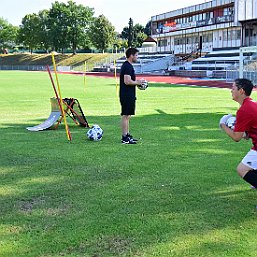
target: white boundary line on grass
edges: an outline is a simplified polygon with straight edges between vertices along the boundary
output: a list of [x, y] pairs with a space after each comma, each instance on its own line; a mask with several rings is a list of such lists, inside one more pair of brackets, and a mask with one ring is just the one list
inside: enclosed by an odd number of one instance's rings
[[181, 84], [169, 83], [172, 85], [178, 85], [187, 86], [191, 87], [189, 86], [194, 87], [208, 88], [219, 89], [225, 89], [225, 90], [229, 89], [230, 91], [230, 88], [220, 87], [216, 86], [218, 87], [212, 86], [208, 86], [194, 85], [185, 84]]
[[185, 84], [177, 83], [163, 82], [149, 81], [151, 83], [167, 84], [174, 85], [179, 85], [187, 87], [195, 87], [208, 88], [219, 89], [223, 89], [227, 90], [228, 88], [230, 91], [230, 88], [220, 87], [216, 86], [218, 87], [212, 86], [208, 86], [196, 85], [192, 84], [194, 85]]

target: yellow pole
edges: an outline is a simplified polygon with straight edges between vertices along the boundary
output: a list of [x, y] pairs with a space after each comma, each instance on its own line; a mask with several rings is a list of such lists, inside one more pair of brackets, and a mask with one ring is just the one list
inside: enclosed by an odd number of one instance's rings
[[58, 91], [61, 102], [60, 108], [61, 108], [62, 115], [64, 120], [66, 133], [68, 140], [69, 141], [73, 140], [72, 139], [71, 136], [67, 122], [65, 113], [64, 112], [62, 99], [60, 87], [58, 76], [56, 68], [55, 57], [54, 59], [54, 55], [52, 52], [52, 60], [54, 68], [55, 75], [56, 77], [57, 87], [58, 85]]
[[118, 88], [117, 73], [116, 60], [114, 60], [114, 73], [116, 85], [116, 93], [118, 97], [119, 94]]
[[86, 91], [86, 72], [87, 68], [86, 61], [84, 63], [84, 87]]

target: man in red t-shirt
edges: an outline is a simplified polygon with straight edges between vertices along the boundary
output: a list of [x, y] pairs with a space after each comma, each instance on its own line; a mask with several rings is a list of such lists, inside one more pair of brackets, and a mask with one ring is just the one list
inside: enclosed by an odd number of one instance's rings
[[235, 141], [238, 142], [243, 138], [247, 139], [250, 138], [252, 139], [253, 147], [243, 159], [237, 168], [237, 172], [243, 179], [257, 189], [257, 102], [253, 101], [250, 97], [253, 87], [252, 82], [246, 79], [238, 79], [233, 83], [231, 92], [233, 100], [239, 103], [240, 107], [237, 112], [236, 117], [236, 122], [234, 130], [225, 125], [228, 119], [232, 116], [231, 114], [223, 116], [220, 121], [220, 126], [226, 133], [229, 136]]

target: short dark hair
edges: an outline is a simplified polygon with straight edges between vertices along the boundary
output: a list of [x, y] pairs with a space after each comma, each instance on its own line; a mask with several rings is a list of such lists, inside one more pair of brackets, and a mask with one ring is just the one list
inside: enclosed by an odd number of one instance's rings
[[126, 51], [126, 58], [128, 58], [132, 55], [134, 55], [139, 52], [139, 50], [135, 48], [128, 48]]
[[237, 79], [234, 81], [236, 86], [238, 89], [238, 90], [242, 88], [245, 92], [246, 97], [247, 96], [250, 96], [253, 88], [254, 86], [252, 82], [250, 80], [246, 79], [242, 78], [244, 79]]

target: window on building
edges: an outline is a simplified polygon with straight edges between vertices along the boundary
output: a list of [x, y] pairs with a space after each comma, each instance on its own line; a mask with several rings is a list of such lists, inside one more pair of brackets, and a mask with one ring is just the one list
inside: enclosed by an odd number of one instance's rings
[[241, 39], [241, 30], [236, 30], [236, 36], [237, 34], [236, 38], [237, 40]]
[[229, 8], [224, 8], [223, 12], [223, 16], [225, 16], [229, 15]]
[[232, 30], [231, 33], [232, 31], [231, 35], [232, 33], [232, 40], [236, 40], [236, 30]]
[[203, 36], [203, 43], [212, 42], [212, 33], [204, 33]]
[[161, 47], [167, 46], [167, 39], [163, 39], [158, 41], [158, 46]]
[[213, 33], [211, 31], [210, 35], [210, 39], [209, 42], [212, 42], [213, 40]]
[[252, 37], [253, 35], [253, 29], [246, 29], [245, 32], [245, 36], [248, 37]]
[[227, 38], [228, 41], [231, 41], [232, 39], [232, 32], [234, 31], [228, 31]]
[[228, 40], [227, 34], [228, 36], [227, 30], [224, 30], [223, 33], [223, 40], [226, 41]]
[[234, 15], [234, 7], [230, 7], [229, 10], [229, 15]]
[[212, 33], [208, 33], [208, 42], [212, 42], [213, 40], [213, 34]]

